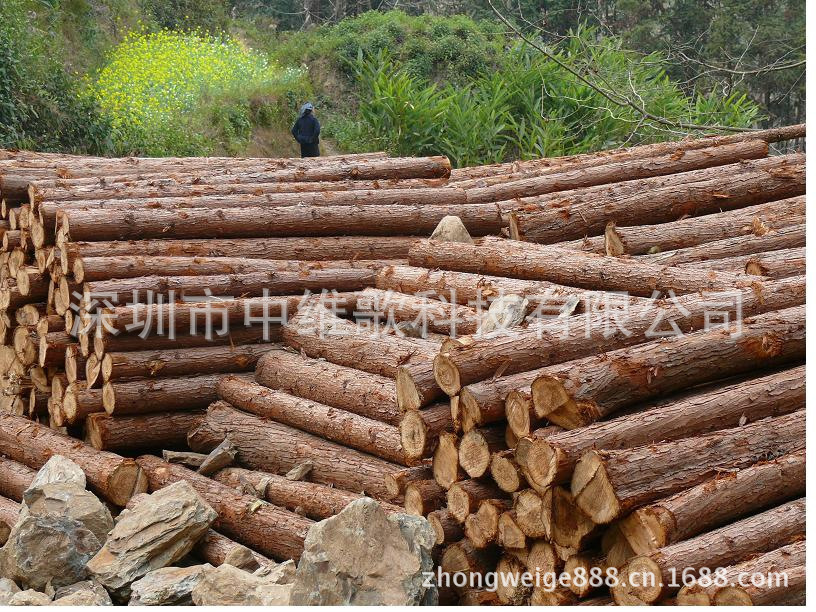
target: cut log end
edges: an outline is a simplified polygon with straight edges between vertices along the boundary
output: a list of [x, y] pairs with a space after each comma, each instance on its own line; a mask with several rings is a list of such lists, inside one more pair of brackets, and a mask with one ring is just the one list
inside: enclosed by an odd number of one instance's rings
[[491, 455], [490, 449], [483, 435], [478, 430], [471, 430], [462, 437], [459, 447], [459, 463], [463, 470], [472, 478], [478, 478], [484, 475], [487, 471], [490, 465]]
[[647, 555], [670, 543], [670, 536], [674, 521], [669, 512], [657, 505], [637, 510], [628, 516], [619, 523], [621, 531], [628, 544], [637, 555]]
[[609, 479], [602, 461], [596, 452], [592, 451], [583, 455], [576, 465], [571, 483], [572, 493], [579, 508], [597, 524], [606, 524], [618, 517], [622, 510]]
[[523, 438], [530, 435], [532, 431], [532, 402], [527, 394], [517, 391], [511, 391], [508, 395], [505, 401], [505, 412], [509, 427], [518, 438]]
[[512, 493], [517, 491], [525, 485], [517, 464], [511, 455], [507, 455], [503, 453], [497, 453], [492, 457], [490, 468], [491, 475], [499, 488], [508, 493]]
[[410, 371], [405, 368], [400, 368], [397, 370], [396, 379], [397, 403], [400, 408], [405, 411], [418, 410], [423, 406], [423, 397], [418, 387], [415, 383], [411, 375]]
[[623, 569], [618, 583], [612, 590], [613, 596], [617, 605], [649, 605], [658, 601], [663, 594], [662, 573], [658, 564], [648, 557], [634, 557]]
[[433, 370], [435, 379], [440, 388], [448, 395], [452, 397], [458, 394], [461, 389], [461, 381], [458, 369], [451, 359], [444, 354], [440, 354], [435, 357], [434, 361]]
[[459, 461], [458, 440], [457, 436], [450, 434], [444, 434], [440, 436], [438, 445], [433, 457], [433, 472], [434, 478], [443, 488], [448, 489], [460, 478]]
[[116, 400], [115, 399], [115, 391], [113, 386], [110, 382], [106, 382], [103, 387], [102, 397], [105, 410], [108, 414], [114, 414]]
[[407, 411], [399, 425], [400, 436], [403, 451], [407, 459], [417, 459], [424, 456], [428, 447], [428, 428], [418, 411]]
[[85, 366], [86, 384], [89, 388], [94, 386], [99, 378], [101, 367], [99, 359], [95, 354], [91, 354], [88, 358]]
[[557, 377], [546, 375], [542, 375], [535, 379], [531, 386], [531, 395], [536, 414], [542, 417], [547, 417], [552, 413], [561, 408], [573, 402], [566, 390], [563, 384]]
[[563, 455], [563, 450], [552, 446], [545, 441], [539, 440], [534, 440], [530, 442], [527, 452], [527, 477], [531, 485], [541, 491], [555, 482], [559, 461]]
[[625, 254], [626, 248], [622, 238], [616, 229], [616, 224], [613, 222], [608, 222], [606, 226], [604, 234], [604, 248], [607, 255], [617, 257]]
[[108, 485], [107, 495], [111, 502], [121, 507], [125, 507], [128, 501], [135, 495], [146, 492], [148, 488], [148, 481], [147, 476], [138, 464], [129, 460], [116, 467], [110, 478]]

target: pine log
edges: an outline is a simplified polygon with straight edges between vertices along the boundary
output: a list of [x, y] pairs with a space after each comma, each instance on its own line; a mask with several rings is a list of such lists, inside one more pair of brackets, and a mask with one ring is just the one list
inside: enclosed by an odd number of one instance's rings
[[412, 482], [422, 480], [426, 480], [433, 477], [433, 472], [430, 465], [425, 464], [417, 466], [401, 469], [387, 473], [384, 478], [384, 485], [388, 493], [391, 498], [397, 498], [405, 493], [406, 486]]
[[532, 434], [532, 432], [544, 423], [544, 418], [536, 413], [532, 398], [532, 393], [530, 385], [526, 385], [509, 392], [506, 397], [504, 404], [505, 414], [508, 424], [508, 428], [517, 439], [522, 439]]
[[429, 331], [447, 335], [452, 337], [475, 333], [480, 323], [479, 313], [474, 308], [432, 298], [422, 294], [411, 294], [373, 288], [366, 288], [358, 293], [355, 314], [356, 319], [371, 319], [372, 328], [377, 329], [382, 326], [404, 321], [412, 323], [423, 338]]
[[311, 520], [270, 504], [257, 505], [255, 497], [240, 494], [229, 487], [178, 465], [169, 464], [153, 456], [145, 455], [138, 458], [138, 462], [147, 475], [151, 492], [182, 480], [189, 482], [197, 492], [219, 514], [213, 527], [239, 542], [277, 559], [299, 559], [308, 528], [313, 524]]
[[23, 493], [29, 486], [36, 475], [36, 471], [23, 464], [8, 458], [0, 456], [0, 496], [19, 502], [23, 499]]
[[248, 344], [235, 346], [226, 345], [174, 350], [120, 352], [107, 353], [102, 360], [101, 370], [104, 382], [140, 378], [171, 377], [178, 376], [251, 371], [259, 359], [275, 345], [263, 344]]
[[608, 220], [614, 220], [618, 226], [634, 225], [645, 220], [652, 224], [670, 222], [690, 214], [698, 215], [725, 209], [733, 209], [769, 201], [801, 195], [804, 191], [804, 154], [791, 154], [720, 167], [719, 176], [700, 181], [654, 189], [645, 189], [636, 194], [619, 198], [613, 195], [607, 199], [596, 199], [591, 203], [573, 205], [554, 196], [549, 197], [550, 201], [515, 209], [510, 215], [511, 236], [515, 239], [535, 242], [548, 243], [602, 234]]
[[132, 496], [146, 490], [147, 484], [145, 475], [139, 466], [133, 461], [105, 451], [99, 451], [77, 440], [70, 438], [44, 426], [23, 418], [10, 415], [0, 414], [0, 453], [33, 469], [38, 469], [44, 465], [51, 456], [59, 454], [75, 462], [84, 472], [91, 487], [104, 498], [114, 504], [123, 507]]
[[21, 504], [7, 498], [0, 496], [0, 546], [5, 544], [12, 529], [18, 521], [21, 510]]
[[[322, 484], [300, 481], [290, 480], [285, 477], [270, 473], [254, 471], [236, 467], [227, 467], [210, 476], [215, 480], [243, 493], [255, 495], [275, 505], [306, 516], [314, 520], [321, 520], [336, 515], [354, 500], [359, 499], [361, 495]], [[400, 512], [401, 508], [380, 501], [381, 506], [388, 512]]]
[[562, 487], [557, 486], [552, 489], [551, 532], [551, 540], [554, 544], [582, 552], [598, 541], [601, 535], [602, 528], [598, 525], [578, 507], [572, 494]]
[[[526, 562], [513, 553], [505, 552], [497, 564], [496, 571], [498, 578], [496, 586], [496, 593], [500, 604], [505, 605], [519, 606], [527, 603], [531, 596], [533, 588], [531, 584], [523, 579], [526, 569]], [[529, 605], [534, 605], [531, 601]]]
[[259, 554], [211, 529], [196, 543], [191, 552], [201, 560], [216, 567], [225, 564], [236, 566], [249, 572], [266, 565], [273, 565], [271, 561]]
[[699, 295], [680, 296], [668, 301], [657, 301], [651, 307], [634, 309], [618, 319], [626, 333], [618, 327], [611, 328], [608, 319], [575, 326], [556, 321], [505, 334], [500, 337], [483, 339], [436, 356], [434, 363], [435, 378], [441, 389], [449, 395], [456, 395], [464, 385], [490, 378], [499, 368], [506, 375], [529, 370], [647, 341], [646, 332], [662, 334], [670, 321], [681, 332], [702, 328], [708, 313], [715, 302], [717, 312], [732, 317], [739, 311], [744, 317], [804, 304], [804, 276], [758, 283], [749, 288], [723, 292], [705, 292]]
[[452, 431], [453, 427], [449, 403], [437, 403], [419, 410], [406, 411], [399, 424], [399, 430], [402, 450], [407, 458], [413, 460], [432, 456], [437, 446], [440, 433]]
[[520, 467], [515, 459], [515, 450], [506, 450], [494, 453], [491, 460], [490, 468], [490, 472], [493, 479], [500, 488], [507, 493], [513, 493], [523, 488], [527, 488], [527, 482]]
[[508, 394], [517, 389], [529, 386], [536, 378], [535, 370], [506, 376], [502, 376], [465, 386], [459, 391], [459, 397], [462, 427], [466, 432], [473, 428], [505, 420], [506, 416], [505, 405], [505, 400]]
[[106, 382], [102, 390], [103, 404], [106, 412], [111, 415], [140, 415], [158, 412], [177, 411], [185, 411], [205, 408], [218, 398], [216, 388], [221, 374], [168, 378], [163, 378], [152, 380], [141, 380], [129, 382]]
[[691, 386], [767, 367], [774, 367], [805, 357], [805, 306], [802, 305], [741, 320], [727, 327], [718, 326], [709, 331], [705, 330], [625, 348], [555, 366], [536, 378], [530, 387], [536, 412], [556, 424], [569, 429], [588, 425], [612, 414], [621, 408]]
[[[173, 239], [194, 238], [267, 238], [274, 237], [356, 235], [377, 236], [400, 235], [429, 235], [444, 216], [454, 213], [461, 218], [471, 235], [483, 235], [499, 232], [504, 225], [500, 208], [493, 204], [468, 204], [455, 206], [420, 206], [404, 205], [376, 206], [274, 207], [274, 215], [269, 208], [242, 208], [159, 210], [67, 210], [61, 215], [61, 231], [65, 239], [56, 241], [58, 246], [63, 242], [106, 240], [141, 240], [165, 237]], [[213, 225], [213, 219], [217, 219], [217, 230]]]
[[309, 358], [304, 355], [284, 350], [270, 350], [258, 361], [255, 377], [260, 384], [303, 398], [339, 408], [392, 425], [399, 425], [404, 412], [397, 407], [395, 382], [391, 378], [318, 359]]
[[85, 440], [96, 449], [123, 453], [153, 449], [185, 448], [187, 435], [198, 423], [203, 416], [203, 411], [192, 411], [188, 412], [160, 412], [144, 415], [111, 417], [105, 412], [89, 414], [85, 422]]
[[671, 440], [737, 426], [742, 423], [784, 414], [801, 409], [805, 402], [804, 365], [754, 379], [699, 389], [663, 400], [650, 407], [586, 427], [555, 433], [548, 430], [537, 430], [526, 443], [527, 463], [525, 473], [531, 486], [541, 491], [554, 484], [561, 484], [569, 482], [576, 464], [583, 453], [591, 449], [613, 450], [638, 446], [657, 440]]
[[401, 446], [399, 431], [396, 427], [343, 410], [267, 388], [247, 380], [232, 376], [223, 376], [217, 383], [217, 395], [221, 399], [242, 410], [310, 433], [402, 465], [411, 465], [413, 461], [406, 456]]
[[505, 549], [513, 549], [518, 550], [527, 548], [527, 541], [526, 536], [519, 528], [515, 520], [515, 512], [512, 510], [508, 510], [499, 517], [498, 524], [498, 532], [497, 541], [498, 545]]
[[188, 435], [188, 442], [192, 449], [198, 452], [211, 450], [227, 436], [238, 449], [238, 462], [248, 468], [274, 473], [281, 473], [307, 461], [312, 463], [311, 479], [315, 482], [332, 485], [348, 491], [362, 492], [379, 499], [392, 499], [384, 484], [384, 475], [399, 471], [399, 466], [370, 455], [351, 449], [279, 423], [237, 411], [225, 402], [216, 402], [209, 407], [206, 417], [199, 426]]
[[755, 279], [737, 274], [701, 271], [643, 263], [638, 260], [614, 258], [546, 245], [532, 245], [496, 237], [486, 237], [477, 245], [454, 245], [429, 241], [418, 241], [409, 252], [409, 260], [412, 265], [443, 268], [469, 272], [479, 271], [533, 280], [543, 280], [593, 290], [618, 291], [637, 296], [649, 297], [656, 291], [673, 291], [679, 294], [710, 290], [724, 290], [746, 285]]
[[426, 517], [434, 531], [436, 539], [435, 543], [438, 547], [444, 544], [449, 545], [458, 541], [464, 537], [464, 533], [462, 524], [454, 518], [447, 508], [439, 509], [429, 513]]
[[459, 445], [459, 463], [463, 470], [472, 478], [478, 478], [486, 474], [490, 466], [492, 454], [506, 449], [504, 438], [504, 431], [502, 427], [494, 427], [487, 429], [474, 429], [464, 434]]
[[62, 424], [69, 425], [79, 424], [85, 419], [92, 414], [99, 413], [104, 413], [105, 410], [102, 389], [90, 389], [82, 388], [81, 384], [71, 383], [66, 386], [60, 401], [60, 412]]
[[[681, 587], [676, 599], [678, 605], [717, 606], [737, 605], [748, 606], [791, 605], [791, 600], [797, 596], [804, 596], [806, 575], [805, 576], [806, 544], [803, 540], [776, 549], [748, 560], [742, 563], [725, 568], [721, 578], [716, 581], [712, 579], [705, 586], [702, 581]], [[758, 583], [753, 585], [752, 579]]]
[[704, 567], [712, 571], [736, 563], [754, 554], [774, 550], [805, 536], [805, 499], [799, 499], [699, 536], [663, 548], [652, 555], [635, 557], [621, 571], [620, 582], [610, 589], [617, 605], [648, 605], [674, 593], [678, 590], [677, 579], [672, 580], [672, 575], [679, 576], [682, 572], [686, 578], [693, 578], [698, 570]]
[[467, 516], [464, 525], [465, 536], [478, 548], [484, 548], [497, 541], [499, 533], [499, 517], [513, 506], [509, 499], [488, 499], [480, 501], [476, 512]]
[[803, 450], [766, 462], [761, 462], [737, 471], [721, 474], [668, 498], [637, 510], [618, 523], [622, 533], [635, 553], [641, 555], [650, 554], [658, 549], [692, 537], [754, 512], [805, 495], [805, 452]]
[[805, 274], [806, 260], [805, 247], [787, 249], [754, 255], [746, 262], [744, 270], [746, 274], [762, 276], [776, 279]]
[[[446, 547], [441, 555], [439, 563], [444, 581], [436, 586], [440, 588], [452, 588], [465, 591], [471, 589], [475, 585], [484, 584], [484, 577], [486, 573], [495, 570], [498, 559], [498, 550], [494, 547], [483, 549], [476, 548], [469, 540], [465, 538]], [[455, 584], [463, 584], [468, 586], [458, 588]], [[457, 578], [457, 574], [463, 575]]]
[[404, 509], [406, 513], [417, 516], [426, 516], [434, 510], [438, 510], [444, 506], [446, 499], [446, 491], [441, 487], [432, 479], [411, 482], [407, 485], [405, 491]]
[[468, 516], [476, 512], [481, 502], [490, 499], [500, 499], [506, 496], [493, 483], [476, 480], [462, 480], [451, 485], [447, 493], [447, 504], [448, 510], [457, 522], [464, 523]]
[[733, 469], [748, 466], [766, 453], [777, 454], [799, 450], [804, 444], [804, 411], [797, 412], [775, 418], [763, 419], [751, 424], [701, 435], [696, 437], [622, 450], [587, 451], [578, 462], [572, 478], [571, 489], [578, 505], [594, 522], [601, 524], [608, 523], [628, 511], [702, 482], [719, 469]]
[[[250, 327], [239, 326], [235, 329], [223, 334], [218, 333], [222, 329], [213, 329], [209, 335], [203, 330], [197, 330], [194, 334], [186, 333], [142, 336], [141, 333], [125, 334], [98, 334], [92, 332], [94, 338], [85, 337], [88, 344], [92, 343], [93, 352], [100, 360], [104, 359], [104, 355], [109, 353], [153, 351], [186, 350], [197, 348], [231, 345], [240, 346], [258, 343], [273, 349], [280, 345], [273, 343], [281, 341], [281, 327], [275, 324], [265, 325], [261, 324]], [[148, 323], [145, 331], [152, 331]], [[82, 349], [82, 335], [80, 335], [80, 349]]]

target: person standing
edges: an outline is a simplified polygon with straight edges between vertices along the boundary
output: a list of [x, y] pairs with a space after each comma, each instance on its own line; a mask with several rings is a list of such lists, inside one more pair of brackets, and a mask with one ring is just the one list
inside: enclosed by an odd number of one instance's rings
[[319, 145], [320, 123], [314, 115], [314, 107], [310, 102], [306, 102], [300, 109], [298, 117], [292, 128], [291, 132], [296, 141], [300, 144], [301, 150], [301, 157], [320, 157]]

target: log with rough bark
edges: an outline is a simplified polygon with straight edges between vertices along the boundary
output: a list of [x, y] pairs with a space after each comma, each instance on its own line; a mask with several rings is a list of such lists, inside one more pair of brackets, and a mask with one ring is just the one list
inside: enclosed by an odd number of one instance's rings
[[549, 243], [602, 234], [608, 221], [613, 220], [619, 226], [633, 225], [647, 221], [652, 224], [674, 221], [688, 214], [698, 215], [725, 209], [733, 209], [769, 201], [801, 195], [804, 191], [804, 154], [792, 154], [720, 167], [721, 175], [700, 181], [654, 189], [642, 190], [635, 194], [619, 198], [613, 195], [607, 199], [596, 199], [591, 203], [580, 203], [574, 206], [553, 196], [547, 198], [552, 201], [516, 208], [510, 215], [510, 230], [512, 238], [534, 242]]
[[460, 417], [463, 430], [466, 432], [473, 428], [501, 421], [506, 418], [505, 401], [508, 394], [517, 389], [529, 386], [536, 378], [535, 370], [486, 380], [463, 387], [459, 393]]
[[83, 389], [81, 385], [72, 383], [64, 388], [64, 392], [62, 396], [60, 408], [61, 420], [65, 425], [73, 425], [81, 423], [83, 420], [92, 414], [105, 412], [102, 389]]
[[505, 499], [487, 499], [480, 502], [477, 510], [466, 518], [464, 525], [465, 536], [478, 548], [484, 548], [497, 541], [499, 534], [499, 520], [501, 515], [512, 507], [512, 501]]
[[535, 412], [552, 422], [568, 429], [586, 426], [612, 414], [624, 407], [688, 387], [768, 367], [776, 367], [805, 357], [805, 305], [750, 317], [729, 325], [659, 340], [553, 366], [534, 380], [531, 389]]
[[236, 492], [232, 488], [179, 466], [166, 463], [156, 457], [145, 455], [138, 458], [138, 462], [147, 475], [151, 491], [157, 490], [181, 480], [186, 480], [196, 491], [218, 514], [214, 527], [229, 537], [262, 553], [281, 560], [299, 559], [307, 531], [313, 522], [306, 518], [270, 504], [256, 504], [256, 498]]
[[760, 462], [737, 471], [720, 474], [693, 487], [663, 500], [636, 510], [619, 523], [620, 530], [635, 553], [641, 555], [653, 553], [658, 549], [692, 537], [751, 513], [805, 495], [805, 450], [767, 461]]
[[391, 498], [396, 498], [403, 495], [408, 484], [416, 481], [429, 479], [433, 477], [433, 472], [431, 466], [427, 464], [417, 466], [404, 468], [385, 474], [384, 481], [385, 487]]
[[5, 544], [13, 527], [18, 521], [21, 509], [21, 504], [0, 495], [0, 545]]
[[805, 274], [806, 262], [806, 254], [804, 246], [799, 248], [787, 249], [754, 255], [746, 261], [744, 269], [746, 274], [762, 276], [776, 279]]
[[633, 509], [697, 484], [708, 478], [719, 469], [734, 469], [750, 465], [763, 455], [793, 452], [804, 447], [804, 410], [778, 417], [765, 419], [739, 427], [722, 430], [690, 438], [621, 450], [598, 450], [586, 452], [577, 463], [571, 482], [571, 489], [579, 507], [596, 523], [605, 524]]
[[[495, 569], [498, 558], [498, 549], [494, 547], [483, 549], [477, 549], [469, 539], [465, 538], [446, 547], [440, 556], [439, 565], [447, 582], [437, 585], [441, 588], [446, 587], [466, 591], [474, 584], [484, 584], [484, 575]], [[457, 588], [457, 584], [469, 585]], [[457, 578], [457, 574], [463, 575]]]
[[203, 416], [203, 411], [192, 411], [188, 412], [160, 412], [144, 415], [111, 417], [105, 412], [89, 414], [85, 422], [85, 440], [96, 449], [124, 453], [130, 453], [138, 450], [174, 448], [185, 448], [187, 433], [194, 428]]
[[679, 576], [682, 572], [686, 578], [694, 578], [698, 569], [707, 568], [713, 573], [718, 568], [732, 565], [752, 555], [773, 550], [803, 538], [805, 534], [805, 499], [799, 499], [690, 539], [662, 548], [652, 555], [635, 557], [621, 571], [620, 582], [610, 589], [617, 605], [650, 605], [679, 590], [678, 580], [672, 580], [672, 575]]
[[418, 241], [409, 251], [409, 261], [414, 265], [452, 269], [468, 272], [484, 271], [489, 273], [533, 280], [543, 280], [584, 289], [626, 292], [630, 295], [649, 297], [656, 291], [673, 291], [678, 294], [710, 290], [724, 290], [750, 284], [752, 277], [724, 272], [704, 271], [642, 263], [637, 259], [615, 258], [547, 245], [536, 245], [495, 237], [486, 237], [477, 245], [454, 245], [429, 241]]
[[[65, 242], [103, 240], [139, 240], [165, 237], [173, 239], [194, 238], [268, 238], [272, 237], [358, 235], [364, 236], [413, 235], [430, 235], [441, 219], [453, 212], [460, 217], [471, 235], [484, 235], [499, 232], [504, 225], [501, 209], [494, 204], [466, 204], [455, 206], [418, 206], [404, 205], [376, 206], [274, 207], [274, 212], [268, 208], [233, 208], [211, 209], [192, 208], [176, 210], [131, 210], [107, 209], [87, 210], [75, 209], [62, 212], [57, 239], [58, 247]], [[217, 219], [217, 229], [213, 224]]]
[[397, 427], [343, 410], [268, 388], [245, 379], [232, 376], [224, 376], [217, 383], [217, 396], [239, 409], [313, 434], [399, 464], [412, 465], [412, 460], [406, 457], [401, 445], [399, 431]]
[[438, 510], [444, 506], [446, 499], [446, 491], [432, 479], [411, 482], [407, 485], [405, 491], [404, 508], [406, 513], [418, 516], [426, 516], [434, 510]]
[[583, 453], [593, 448], [610, 450], [635, 447], [656, 440], [670, 440], [737, 426], [741, 423], [785, 414], [800, 409], [805, 403], [804, 365], [795, 368], [735, 383], [731, 382], [688, 392], [676, 397], [670, 397], [650, 407], [589, 426], [556, 433], [546, 429], [535, 431], [525, 443], [527, 460], [525, 474], [531, 486], [542, 492], [554, 484], [561, 484], [569, 482], [576, 464]]
[[36, 471], [26, 465], [8, 458], [0, 456], [0, 496], [16, 501], [21, 501], [24, 493], [36, 475]]
[[504, 430], [501, 426], [481, 429], [473, 429], [464, 434], [459, 445], [459, 464], [470, 478], [479, 478], [486, 474], [490, 466], [492, 454], [506, 449]]
[[261, 384], [303, 398], [339, 408], [392, 425], [399, 425], [404, 413], [397, 406], [395, 382], [392, 378], [366, 372], [320, 359], [315, 359], [288, 350], [269, 350], [258, 362], [254, 378]]
[[221, 374], [131, 381], [127, 382], [108, 382], [103, 386], [102, 393], [103, 404], [106, 412], [111, 415], [139, 415], [158, 412], [195, 410], [205, 408], [218, 398], [216, 388]]
[[431, 456], [436, 448], [440, 434], [452, 431], [453, 427], [449, 403], [437, 403], [419, 410], [410, 410], [405, 412], [399, 424], [399, 431], [403, 452], [408, 459], [415, 460]]
[[248, 344], [235, 346], [226, 345], [174, 350], [116, 352], [106, 353], [101, 362], [101, 374], [105, 382], [139, 378], [172, 377], [176, 376], [239, 372], [252, 370], [260, 358], [276, 345], [264, 344]]
[[75, 462], [84, 472], [91, 487], [103, 497], [114, 504], [123, 507], [132, 496], [145, 491], [147, 486], [145, 475], [139, 466], [132, 460], [104, 451], [99, 451], [90, 446], [27, 419], [10, 415], [0, 414], [0, 453], [33, 469], [38, 469], [44, 465], [51, 456], [59, 454]]
[[462, 386], [489, 378], [499, 371], [506, 375], [529, 370], [647, 341], [646, 332], [662, 334], [666, 328], [671, 329], [668, 322], [683, 332], [703, 327], [708, 313], [714, 303], [719, 314], [734, 317], [739, 311], [744, 317], [804, 304], [804, 277], [792, 277], [784, 280], [755, 283], [749, 288], [720, 292], [706, 292], [657, 301], [648, 307], [634, 309], [618, 318], [619, 325], [606, 320], [583, 322], [579, 325], [571, 326], [569, 321], [554, 321], [504, 334], [500, 337], [477, 340], [469, 345], [453, 348], [436, 356], [434, 363], [434, 372], [437, 383], [444, 392], [451, 396], [458, 394]]
[[430, 512], [426, 518], [427, 518], [435, 534], [435, 543], [438, 547], [444, 544], [449, 545], [460, 540], [464, 537], [464, 533], [462, 524], [454, 518], [447, 508]]
[[737, 143], [671, 153], [648, 158], [614, 161], [601, 165], [576, 169], [565, 166], [561, 172], [502, 182], [483, 187], [474, 187], [467, 190], [468, 202], [493, 202], [518, 198], [529, 198], [546, 194], [615, 183], [623, 177], [632, 180], [689, 173], [688, 181], [693, 181], [701, 169], [723, 166], [744, 160], [764, 158], [768, 151], [768, 144], [759, 140], [749, 140]]
[[332, 485], [353, 492], [364, 492], [373, 497], [387, 500], [392, 498], [384, 483], [385, 475], [400, 471], [400, 466], [362, 452], [351, 449], [288, 426], [238, 411], [225, 402], [216, 402], [209, 407], [205, 418], [198, 427], [189, 434], [188, 441], [192, 449], [198, 452], [208, 452], [228, 436], [238, 450], [238, 463], [253, 469], [274, 473], [284, 472], [307, 461], [312, 463], [311, 479], [315, 482]]
[[[282, 476], [266, 472], [254, 471], [236, 467], [227, 467], [211, 475], [213, 479], [243, 493], [254, 495], [271, 503], [316, 520], [328, 518], [337, 514], [353, 501], [360, 498], [360, 494], [316, 483], [292, 480]], [[401, 508], [385, 502], [379, 502], [387, 512], [400, 512]]]
[[468, 516], [476, 512], [481, 502], [490, 499], [501, 499], [507, 496], [491, 482], [476, 480], [463, 480], [452, 484], [447, 493], [447, 507], [453, 518], [463, 524]]
[[263, 566], [272, 564], [272, 562], [261, 555], [215, 531], [211, 529], [195, 544], [191, 553], [203, 561], [216, 567], [226, 564], [251, 572]]
[[[681, 587], [676, 599], [678, 605], [689, 606], [742, 606], [803, 605], [806, 577], [805, 573], [806, 551], [806, 542], [802, 540], [776, 549], [748, 560], [742, 563], [725, 568], [721, 578], [704, 583], [700, 581]], [[752, 577], [755, 577], [756, 584], [752, 584]]]
[[355, 318], [365, 320], [370, 319], [375, 328], [391, 321], [402, 322], [410, 322], [423, 337], [429, 332], [444, 334], [452, 337], [474, 333], [478, 329], [480, 321], [479, 314], [474, 308], [433, 298], [427, 295], [372, 288], [370, 287], [358, 292], [355, 313]]

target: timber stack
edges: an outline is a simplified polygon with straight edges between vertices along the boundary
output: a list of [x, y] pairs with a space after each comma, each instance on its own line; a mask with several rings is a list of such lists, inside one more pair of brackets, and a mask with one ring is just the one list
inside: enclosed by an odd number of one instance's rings
[[[364, 495], [379, 500], [388, 514], [403, 511], [427, 517], [437, 536], [436, 560], [444, 572], [468, 574], [467, 586], [440, 586], [442, 601], [487, 604], [792, 603], [804, 597], [805, 155], [768, 156], [768, 143], [804, 136], [804, 125], [779, 129], [648, 145], [583, 155], [451, 170], [447, 158], [391, 158], [377, 153], [305, 160], [100, 158], [0, 151], [0, 195], [4, 220], [0, 299], [0, 461], [12, 466], [0, 475], [0, 512], [13, 513], [22, 482], [58, 452], [81, 465], [92, 488], [121, 508], [136, 494], [186, 480], [220, 515], [214, 536], [279, 560], [299, 557], [306, 529]], [[785, 570], [794, 578], [792, 585], [735, 586], [735, 576]], [[245, 498], [263, 500], [272, 514], [253, 515], [247, 528], [235, 508]], [[729, 587], [700, 579], [720, 567]], [[612, 586], [596, 577], [619, 576]], [[495, 571], [499, 588], [487, 588]]]

